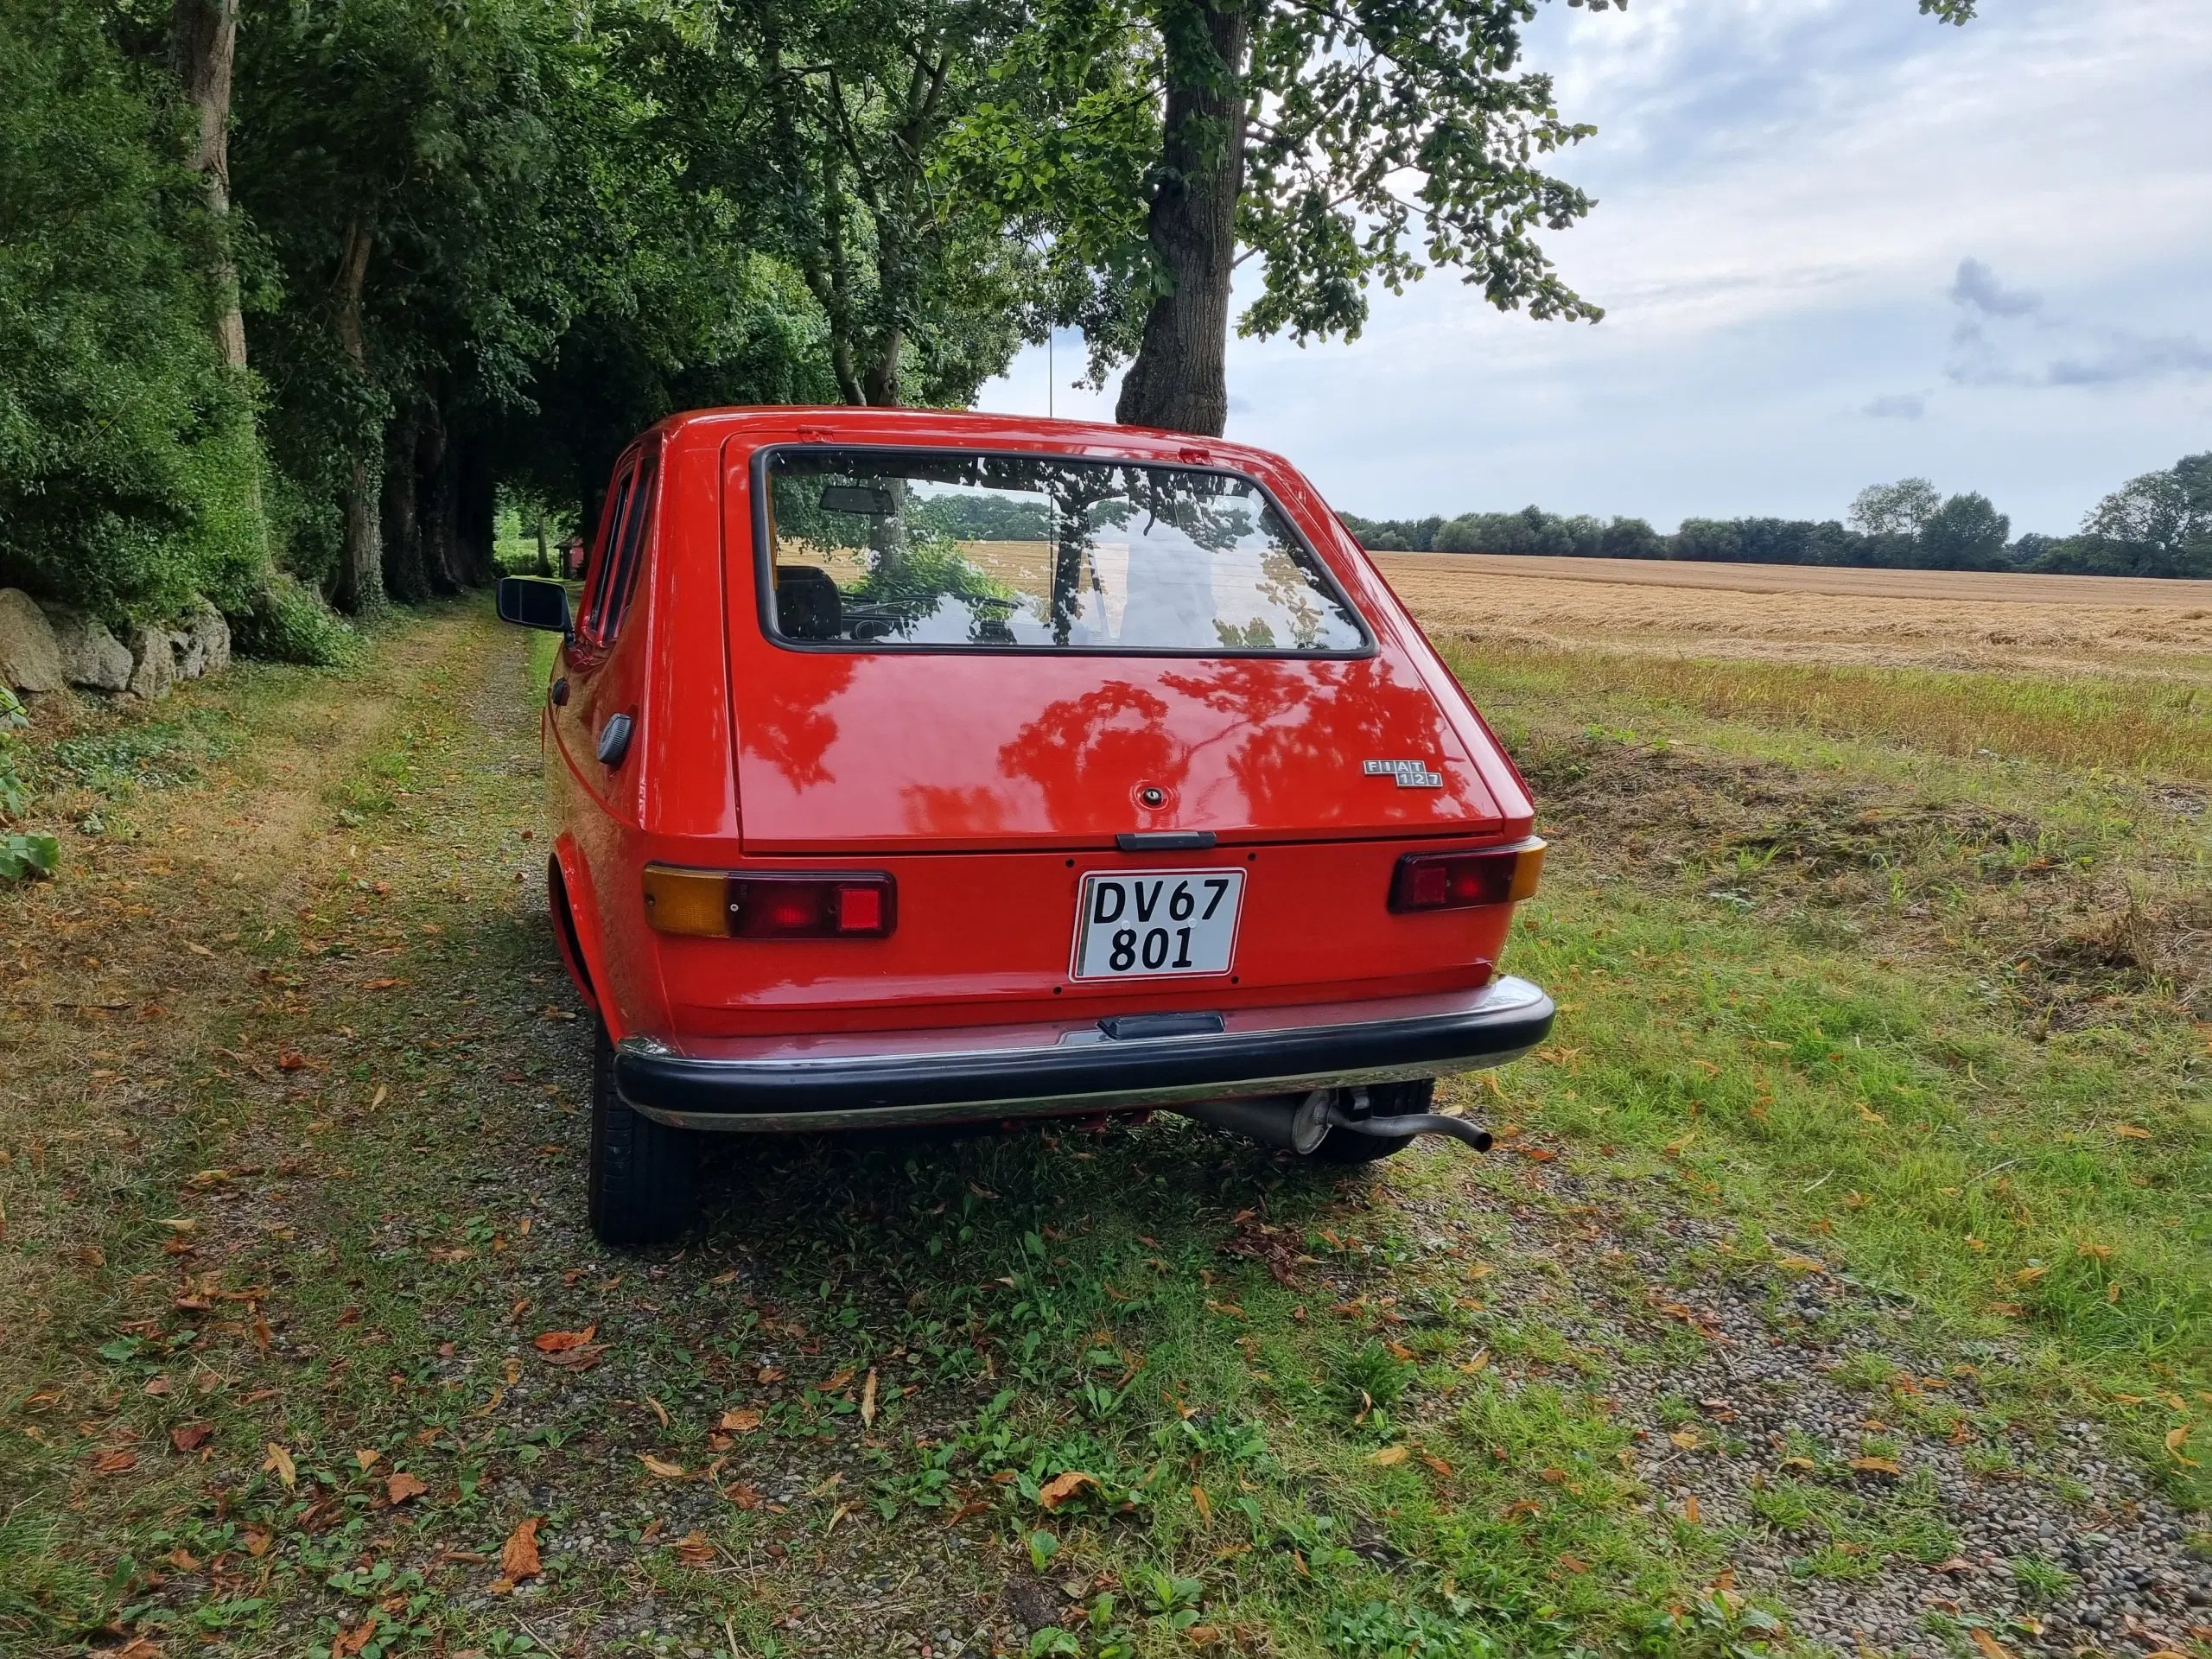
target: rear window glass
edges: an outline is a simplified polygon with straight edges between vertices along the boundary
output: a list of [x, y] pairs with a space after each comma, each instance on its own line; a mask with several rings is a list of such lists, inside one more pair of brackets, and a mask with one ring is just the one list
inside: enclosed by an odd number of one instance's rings
[[779, 637], [802, 643], [1026, 650], [1334, 655], [1363, 652], [1368, 641], [1350, 603], [1256, 483], [1236, 475], [1168, 467], [1060, 457], [816, 448], [772, 451], [765, 461], [767, 549], [774, 587], [768, 622]]

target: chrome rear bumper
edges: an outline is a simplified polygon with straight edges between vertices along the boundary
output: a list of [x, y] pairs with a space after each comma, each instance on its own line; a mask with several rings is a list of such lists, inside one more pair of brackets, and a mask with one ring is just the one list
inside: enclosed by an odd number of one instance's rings
[[623, 1100], [652, 1120], [697, 1130], [778, 1133], [1134, 1110], [1195, 1102], [1421, 1078], [1499, 1065], [1527, 1052], [1547, 1036], [1555, 1014], [1551, 998], [1532, 983], [1503, 976], [1478, 990], [1361, 1001], [1230, 1010], [1184, 1020], [1206, 1029], [1152, 1035], [1179, 1016], [1134, 1017], [1109, 1035], [1114, 1020], [1061, 1020], [1023, 1026], [677, 1040], [633, 1035], [619, 1044], [613, 1069]]

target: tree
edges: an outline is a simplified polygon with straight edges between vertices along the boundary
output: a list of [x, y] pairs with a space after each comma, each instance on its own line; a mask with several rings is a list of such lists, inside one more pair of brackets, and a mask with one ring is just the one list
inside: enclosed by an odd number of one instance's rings
[[1921, 568], [1948, 569], [1993, 569], [2007, 568], [2005, 552], [2010, 533], [2010, 518], [1997, 512], [1989, 499], [1975, 492], [1951, 496], [1923, 522], [1918, 533]]
[[1847, 515], [1849, 524], [1865, 535], [1916, 535], [1942, 504], [1942, 497], [1929, 480], [1914, 476], [1891, 485], [1870, 485], [1855, 497]]
[[1020, 18], [1014, 0], [726, 0], [690, 15], [687, 23], [626, 22], [622, 60], [663, 112], [654, 130], [683, 160], [683, 181], [732, 227], [798, 272], [826, 323], [836, 393], [849, 404], [894, 405], [911, 399], [963, 403], [1012, 356], [1034, 264], [989, 197], [950, 187], [942, 150]]

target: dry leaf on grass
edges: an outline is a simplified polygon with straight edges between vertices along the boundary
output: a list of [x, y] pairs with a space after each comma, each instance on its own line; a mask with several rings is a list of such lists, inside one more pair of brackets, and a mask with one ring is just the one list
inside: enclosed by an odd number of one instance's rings
[[1408, 1448], [1402, 1445], [1385, 1447], [1370, 1455], [1367, 1460], [1370, 1465], [1387, 1467], [1403, 1462], [1409, 1455]]
[[1869, 1456], [1849, 1459], [1849, 1467], [1859, 1471], [1894, 1476], [1901, 1474], [1901, 1467], [1896, 1460], [1887, 1458]]
[[257, 1558], [266, 1554], [273, 1544], [273, 1533], [267, 1528], [250, 1523], [245, 1529], [245, 1541], [249, 1555]]
[[541, 1352], [550, 1354], [570, 1351], [589, 1344], [596, 1332], [595, 1323], [579, 1332], [550, 1331], [540, 1333], [533, 1340], [533, 1345]]
[[1210, 1497], [1203, 1488], [1194, 1484], [1190, 1489], [1190, 1496], [1203, 1521], [1210, 1525], [1213, 1517], [1212, 1505]]
[[2113, 1133], [2120, 1137], [2136, 1140], [2147, 1140], [2152, 1138], [2150, 1131], [2133, 1124], [2121, 1123], [2113, 1126]]
[[1423, 1454], [1421, 1459], [1421, 1463], [1440, 1477], [1448, 1478], [1452, 1477], [1453, 1471], [1450, 1465], [1443, 1459], [1433, 1455]]
[[1674, 1431], [1669, 1436], [1670, 1442], [1679, 1449], [1689, 1450], [1697, 1448], [1700, 1442], [1697, 1431], [1685, 1428]]
[[1684, 1519], [1691, 1524], [1701, 1524], [1701, 1511], [1698, 1498], [1693, 1494], [1686, 1497], [1684, 1506]]
[[110, 1659], [164, 1659], [164, 1649], [143, 1635], [134, 1637], [124, 1646], [111, 1652]]
[[683, 1465], [656, 1458], [646, 1454], [638, 1454], [639, 1460], [651, 1473], [661, 1478], [678, 1479], [688, 1478], [688, 1472]]
[[95, 1473], [102, 1475], [117, 1475], [128, 1472], [137, 1466], [136, 1453], [124, 1449], [112, 1448], [100, 1452], [94, 1459], [92, 1466]]
[[200, 1448], [213, 1434], [214, 1427], [212, 1422], [204, 1421], [187, 1424], [171, 1431], [170, 1440], [179, 1452], [188, 1453]]
[[378, 1449], [356, 1449], [354, 1455], [358, 1468], [365, 1472], [372, 1467], [380, 1459], [382, 1454]]
[[2170, 1455], [2184, 1466], [2193, 1468], [2199, 1466], [2198, 1461], [2185, 1455], [2183, 1450], [2189, 1440], [2192, 1426], [2184, 1424], [2171, 1430], [2164, 1435], [2164, 1445]]
[[717, 1553], [714, 1546], [702, 1532], [695, 1529], [676, 1542], [673, 1548], [677, 1559], [684, 1565], [696, 1567], [709, 1565], [714, 1561]]
[[429, 1490], [426, 1484], [411, 1472], [401, 1471], [388, 1476], [385, 1484], [387, 1497], [391, 1503], [397, 1504], [424, 1495]]
[[866, 1376], [858, 1411], [864, 1427], [871, 1429], [877, 1413], [878, 1373], [871, 1368]]
[[286, 1448], [277, 1443], [270, 1442], [267, 1444], [266, 1455], [261, 1466], [263, 1470], [276, 1472], [287, 1490], [296, 1489], [296, 1471], [293, 1458]]
[[541, 1518], [531, 1516], [518, 1524], [503, 1545], [500, 1560], [502, 1580], [510, 1587], [523, 1580], [538, 1575], [541, 1568], [537, 1537]]
[[1967, 1632], [1986, 1659], [2015, 1659], [2010, 1650], [1999, 1642], [1986, 1630], [1978, 1626], [1967, 1626]]
[[751, 1433], [760, 1427], [763, 1420], [762, 1414], [758, 1410], [745, 1408], [724, 1412], [719, 1425], [722, 1431], [735, 1433]]
[[362, 1624], [350, 1630], [342, 1630], [333, 1639], [330, 1649], [330, 1659], [350, 1659], [364, 1651], [377, 1632], [378, 1619], [372, 1612]]
[[762, 1496], [758, 1490], [741, 1479], [721, 1489], [721, 1495], [741, 1510], [751, 1511], [760, 1510], [763, 1502]]
[[1099, 1484], [1093, 1475], [1077, 1471], [1065, 1471], [1049, 1481], [1039, 1491], [1039, 1503], [1049, 1510], [1055, 1510], [1084, 1485], [1096, 1486]]

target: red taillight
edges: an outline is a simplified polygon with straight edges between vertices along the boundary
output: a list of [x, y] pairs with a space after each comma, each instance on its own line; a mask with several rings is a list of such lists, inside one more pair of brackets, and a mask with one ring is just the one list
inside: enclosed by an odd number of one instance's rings
[[1395, 870], [1388, 907], [1400, 912], [1471, 907], [1520, 902], [1535, 893], [1546, 843], [1534, 839], [1508, 846], [1467, 852], [1407, 855], [1400, 859]]
[[751, 938], [883, 938], [893, 932], [897, 916], [894, 878], [881, 873], [825, 875], [768, 874], [747, 874], [649, 865], [644, 873], [647, 918], [657, 930], [666, 932]]

